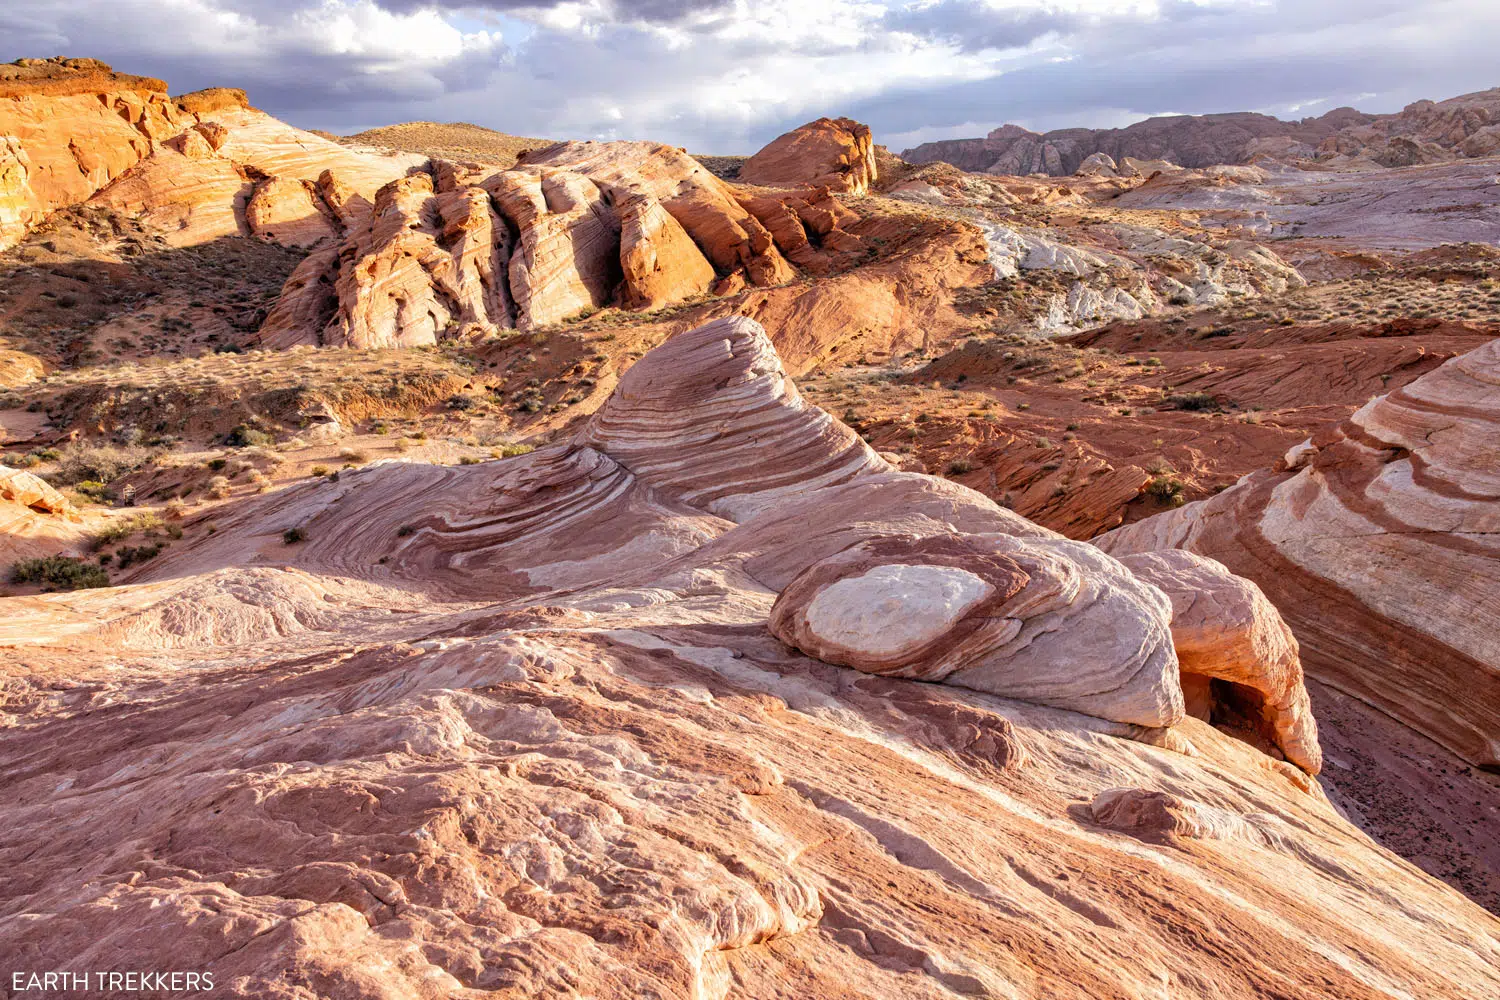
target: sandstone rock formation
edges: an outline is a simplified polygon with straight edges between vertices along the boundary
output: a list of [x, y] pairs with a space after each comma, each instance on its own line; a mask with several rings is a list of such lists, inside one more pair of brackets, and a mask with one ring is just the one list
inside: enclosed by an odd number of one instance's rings
[[287, 126], [248, 106], [243, 91], [220, 88], [170, 99], [162, 81], [113, 73], [95, 60], [24, 60], [0, 73], [0, 250], [19, 241], [28, 229], [59, 208], [86, 202], [130, 214], [164, 231], [175, 245], [189, 245], [228, 235], [258, 235], [301, 247], [333, 234], [310, 182], [332, 168], [343, 182], [370, 199], [378, 187], [423, 162], [423, 158], [350, 149]]
[[8, 566], [18, 560], [48, 555], [74, 548], [82, 540], [81, 515], [64, 496], [43, 480], [31, 473], [0, 465], [0, 563]]
[[1500, 342], [1491, 341], [1359, 409], [1353, 416], [1314, 435], [1307, 446], [1293, 449], [1285, 466], [1261, 471], [1220, 495], [1115, 530], [1095, 541], [1114, 555], [1178, 547], [1212, 557], [1259, 584], [1293, 626], [1310, 673], [1398, 718], [1476, 765], [1500, 768], [1500, 619], [1490, 595], [1500, 592], [1500, 548], [1495, 541], [1500, 515], [1500, 492], [1494, 448], [1500, 412]]
[[790, 187], [826, 187], [833, 191], [858, 196], [868, 194], [878, 175], [870, 127], [847, 118], [832, 119], [824, 117], [783, 134], [751, 157], [741, 166], [738, 177], [742, 182], [760, 185]]
[[[345, 221], [337, 208], [327, 213], [341, 223], [343, 245], [335, 252], [315, 252], [294, 275], [260, 331], [261, 342], [271, 347], [311, 343], [365, 347], [427, 344], [455, 336], [478, 336], [513, 327], [529, 331], [614, 303], [643, 310], [706, 295], [721, 280], [765, 286], [785, 283], [794, 273], [767, 228], [720, 181], [679, 150], [658, 144], [573, 142], [526, 153], [516, 167], [498, 172], [440, 162], [384, 186], [375, 196], [375, 214]], [[339, 179], [330, 173], [312, 190], [319, 191]], [[830, 231], [838, 221], [825, 206]]]
[[1169, 628], [1172, 610], [1161, 594], [1111, 563], [1090, 561], [1079, 543], [988, 534], [971, 536], [883, 537], [846, 549], [808, 567], [781, 592], [769, 618], [772, 633], [811, 656], [879, 675], [938, 681], [1145, 726], [1169, 726], [1182, 719], [1183, 703]]
[[1137, 577], [1166, 593], [1172, 603], [1171, 636], [1179, 660], [1181, 681], [1189, 713], [1210, 722], [1231, 713], [1240, 714], [1251, 727], [1264, 727], [1263, 738], [1303, 769], [1315, 774], [1322, 768], [1316, 726], [1304, 684], [1296, 639], [1274, 606], [1254, 583], [1229, 573], [1221, 564], [1179, 549], [1122, 556], [1121, 562]]
[[0, 70], [0, 204], [0, 250], [17, 242], [28, 228], [57, 208], [81, 202], [149, 154], [154, 144], [179, 130], [189, 121], [168, 98], [160, 81], [111, 73], [108, 66], [94, 60], [25, 60]]
[[[1461, 1000], [1500, 989], [1500, 926], [1492, 916], [1366, 838], [1335, 813], [1306, 774], [1190, 716], [1162, 731], [945, 685], [866, 674], [791, 651], [766, 630], [778, 593], [840, 552], [874, 552], [895, 537], [934, 567], [944, 545], [1006, 544], [1032, 561], [1125, 588], [1134, 575], [1110, 557], [1063, 540], [949, 482], [891, 471], [851, 433], [800, 399], [759, 330], [741, 319], [680, 336], [641, 360], [586, 433], [523, 457], [463, 467], [388, 462], [252, 499], [216, 514], [217, 532], [192, 538], [108, 591], [6, 599], [0, 641], [17, 645], [1, 663], [11, 724], [0, 736], [0, 950], [35, 970], [65, 968], [78, 954], [109, 967], [206, 969], [230, 994], [462, 995], [480, 990], [538, 997], [910, 996], [1254, 996], [1269, 981], [1296, 1000], [1402, 995]], [[1101, 638], [1087, 585], [1051, 619], [1052, 670], [1090, 671]], [[998, 594], [1021, 580], [999, 557], [983, 569]], [[1164, 595], [1137, 579], [1133, 593], [1157, 593], [1161, 639], [1177, 616]]]

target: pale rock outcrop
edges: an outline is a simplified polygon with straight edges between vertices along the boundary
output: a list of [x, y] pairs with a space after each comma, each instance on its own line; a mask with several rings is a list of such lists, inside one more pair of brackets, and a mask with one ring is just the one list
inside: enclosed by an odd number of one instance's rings
[[1087, 156], [1075, 171], [1075, 175], [1089, 177], [1097, 176], [1108, 177], [1120, 176], [1118, 164], [1107, 153], [1099, 152]]
[[564, 170], [516, 169], [495, 174], [486, 184], [496, 204], [521, 234], [509, 265], [509, 280], [517, 310], [517, 324], [522, 330], [553, 323], [610, 302], [620, 281], [620, 221], [594, 182], [585, 175]]
[[1183, 717], [1183, 704], [1170, 630], [1171, 606], [1160, 594], [1108, 560], [1092, 560], [1081, 543], [990, 534], [983, 535], [875, 538], [811, 565], [782, 591], [769, 617], [771, 633], [810, 655], [870, 673], [946, 683], [1149, 727], [1173, 725]]
[[78, 520], [77, 512], [66, 498], [49, 484], [34, 474], [0, 465], [0, 500], [28, 508], [41, 513], [56, 514], [72, 520]]
[[871, 132], [868, 126], [847, 118], [834, 119], [824, 117], [779, 136], [742, 164], [738, 176], [739, 181], [751, 184], [785, 187], [823, 186], [840, 193], [861, 196], [868, 194], [878, 175]]
[[257, 183], [244, 209], [245, 222], [254, 235], [289, 246], [308, 247], [334, 236], [337, 231], [320, 202], [316, 188], [312, 182], [279, 177], [271, 177]]
[[31, 161], [19, 139], [13, 136], [0, 136], [0, 251], [21, 242], [37, 214], [37, 206], [29, 184]]
[[617, 203], [633, 192], [653, 196], [678, 221], [720, 274], [742, 271], [749, 284], [767, 286], [788, 282], [794, 275], [766, 228], [736, 200], [730, 188], [680, 149], [650, 142], [561, 142], [525, 154], [519, 165], [558, 168], [583, 174]]
[[[337, 310], [321, 333], [321, 343], [362, 347], [403, 346], [435, 343], [444, 336], [484, 334], [513, 325], [511, 306], [504, 277], [509, 261], [509, 236], [483, 192], [470, 189], [435, 191], [432, 176], [418, 172], [379, 190], [366, 228], [351, 234], [338, 257]], [[297, 310], [306, 311], [323, 296], [323, 288], [308, 269], [290, 279], [299, 283]], [[282, 320], [294, 318], [280, 313], [274, 327], [269, 318], [261, 333], [284, 328], [289, 335], [300, 332], [297, 327], [279, 327]]]
[[1294, 456], [1296, 468], [1263, 469], [1217, 496], [1114, 530], [1094, 542], [1115, 555], [1177, 547], [1212, 557], [1257, 583], [1293, 626], [1308, 673], [1400, 719], [1476, 765], [1500, 768], [1500, 607], [1488, 597], [1500, 592], [1500, 486], [1494, 441], [1500, 440], [1500, 341], [1492, 341], [1365, 405], [1346, 421], [1323, 430]]
[[[437, 161], [379, 189], [373, 219], [367, 200], [336, 171], [326, 171], [307, 189], [321, 215], [343, 230], [338, 256], [317, 253], [296, 270], [260, 331], [260, 342], [270, 347], [297, 344], [401, 346], [457, 336], [485, 335], [506, 328], [536, 329], [612, 304], [641, 310], [680, 302], [720, 289], [721, 280], [772, 286], [789, 280], [794, 273], [765, 226], [715, 177], [676, 148], [647, 143], [563, 143], [527, 153], [516, 167], [498, 171]], [[851, 216], [824, 193], [820, 200], [790, 199], [838, 245], [837, 224]], [[323, 231], [317, 218], [309, 216], [305, 244]], [[338, 289], [338, 303], [330, 309], [328, 288]]]
[[86, 540], [82, 516], [62, 494], [35, 474], [0, 465], [0, 566], [6, 575], [0, 577], [0, 583], [7, 582], [9, 566], [22, 559], [82, 551]]

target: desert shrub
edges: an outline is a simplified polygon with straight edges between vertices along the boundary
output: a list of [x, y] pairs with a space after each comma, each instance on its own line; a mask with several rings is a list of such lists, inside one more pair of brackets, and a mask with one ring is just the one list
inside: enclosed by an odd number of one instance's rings
[[237, 447], [266, 446], [272, 444], [274, 440], [272, 435], [264, 431], [245, 424], [240, 424], [233, 428], [226, 437], [225, 442], [228, 446]]
[[1193, 393], [1169, 395], [1166, 401], [1180, 410], [1197, 411], [1215, 410], [1219, 408], [1216, 400], [1211, 394], [1199, 392]]
[[310, 474], [314, 477], [324, 477], [329, 475], [330, 471], [327, 466], [317, 465], [310, 470]]
[[350, 448], [344, 448], [339, 453], [339, 458], [346, 462], [359, 464], [368, 461], [368, 456], [365, 452]]
[[968, 473], [974, 470], [975, 466], [972, 462], [966, 459], [958, 459], [949, 463], [946, 469], [947, 475], [960, 475]]
[[92, 539], [92, 544], [96, 549], [124, 539], [139, 532], [150, 533], [160, 530], [163, 526], [162, 518], [153, 511], [145, 511], [129, 517], [115, 519], [95, 533]]
[[147, 461], [148, 453], [140, 447], [92, 446], [73, 445], [61, 453], [54, 452], [59, 467], [46, 478], [55, 485], [73, 485], [87, 481], [106, 484], [122, 475], [140, 468]]
[[106, 499], [107, 488], [104, 483], [91, 480], [85, 480], [76, 484], [74, 488], [77, 493], [89, 499], [101, 502]]
[[210, 479], [208, 485], [208, 492], [210, 497], [216, 499], [222, 499], [226, 498], [230, 495], [231, 489], [230, 483], [228, 478], [222, 475], [217, 475]]
[[491, 451], [495, 457], [502, 458], [512, 457], [527, 454], [535, 450], [534, 446], [526, 444], [516, 444], [512, 443], [503, 445]]
[[1182, 495], [1184, 487], [1182, 482], [1170, 476], [1158, 476], [1146, 483], [1145, 492], [1161, 503], [1180, 506], [1186, 501]]
[[305, 529], [299, 526], [287, 528], [282, 535], [284, 544], [288, 545], [292, 545], [300, 543], [306, 540], [307, 535]]
[[396, 532], [397, 537], [406, 537], [414, 533], [416, 529], [414, 525], [408, 524], [399, 526]]
[[473, 456], [463, 456], [460, 460], [460, 465], [469, 465], [480, 464], [481, 459]]
[[123, 569], [135, 563], [145, 562], [157, 556], [162, 550], [164, 546], [160, 543], [153, 543], [137, 546], [124, 546], [117, 550], [115, 554], [121, 569]]
[[110, 584], [108, 574], [101, 566], [76, 557], [55, 555], [46, 557], [21, 560], [12, 566], [10, 578], [14, 584], [39, 584], [49, 590], [70, 590], [106, 587]]

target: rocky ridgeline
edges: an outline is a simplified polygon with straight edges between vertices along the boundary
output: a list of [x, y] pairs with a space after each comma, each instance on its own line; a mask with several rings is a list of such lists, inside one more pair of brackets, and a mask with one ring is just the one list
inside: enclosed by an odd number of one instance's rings
[[1290, 998], [1473, 997], [1500, 990], [1500, 923], [1452, 890], [1371, 843], [1324, 800], [1295, 643], [1258, 589], [1208, 559], [1170, 550], [1122, 559], [1040, 528], [953, 482], [894, 470], [850, 431], [801, 397], [757, 323], [733, 317], [678, 336], [642, 358], [574, 439], [503, 461], [459, 468], [389, 462], [250, 500], [220, 514], [217, 533], [180, 544], [127, 587], [14, 600], [0, 635], [37, 666], [12, 688], [16, 725], [0, 743], [7, 841], [0, 858], [0, 943], [43, 968], [85, 952], [100, 965], [207, 967], [239, 997], [335, 988], [351, 996], [501, 991], [540, 997], [855, 995], [933, 997], [1253, 995], [1270, 979]]
[[915, 163], [947, 162], [966, 170], [996, 174], [1060, 176], [1104, 170], [1141, 178], [1165, 167], [1203, 168], [1221, 164], [1246, 164], [1261, 158], [1291, 162], [1311, 160], [1326, 168], [1351, 169], [1405, 166], [1500, 154], [1500, 88], [1437, 102], [1421, 100], [1392, 115], [1368, 115], [1346, 106], [1317, 117], [1292, 122], [1253, 112], [1155, 117], [1120, 129], [1097, 130], [1076, 128], [1037, 133], [1009, 123], [981, 138], [928, 142], [904, 151], [901, 157]]

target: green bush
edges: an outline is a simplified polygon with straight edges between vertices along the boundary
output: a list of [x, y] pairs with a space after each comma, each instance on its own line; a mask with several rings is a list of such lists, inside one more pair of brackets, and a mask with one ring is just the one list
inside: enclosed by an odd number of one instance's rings
[[233, 447], [267, 446], [274, 442], [273, 435], [245, 424], [241, 424], [232, 429], [226, 437], [226, 444]]
[[1175, 506], [1180, 506], [1186, 501], [1182, 495], [1184, 487], [1183, 482], [1168, 476], [1158, 476], [1146, 483], [1145, 492], [1161, 503], [1169, 503]]
[[164, 547], [162, 543], [152, 543], [138, 546], [125, 546], [118, 549], [115, 553], [119, 566], [123, 569], [133, 564], [146, 562], [158, 555]]
[[19, 584], [41, 584], [45, 590], [70, 590], [106, 587], [110, 585], [108, 574], [101, 566], [76, 557], [56, 555], [46, 557], [23, 560], [13, 565], [11, 572], [11, 582]]

